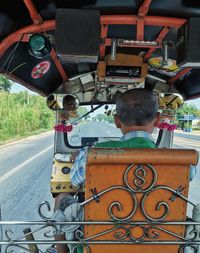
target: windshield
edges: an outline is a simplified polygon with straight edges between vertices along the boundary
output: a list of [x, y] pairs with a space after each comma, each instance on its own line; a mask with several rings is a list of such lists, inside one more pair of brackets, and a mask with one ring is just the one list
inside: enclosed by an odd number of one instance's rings
[[[79, 146], [93, 146], [97, 141], [98, 143], [113, 140], [119, 140], [122, 135], [120, 129], [116, 127], [114, 121], [113, 116], [115, 112], [115, 105], [107, 105], [101, 107], [82, 118], [81, 117], [90, 111], [92, 107], [88, 106], [80, 107], [78, 110], [79, 119], [72, 119], [71, 122], [73, 126], [73, 130], [68, 133], [68, 141], [69, 145], [74, 147]], [[156, 128], [152, 136], [156, 140], [158, 132]]]
[[[107, 105], [99, 108], [93, 112], [90, 113], [81, 119], [74, 119], [70, 121], [73, 125], [73, 129], [68, 135], [68, 141], [71, 146], [91, 146], [96, 142], [101, 142], [111, 140], [118, 140], [122, 135], [121, 131], [115, 126], [113, 118], [115, 107], [114, 105]], [[83, 116], [91, 110], [91, 106], [83, 106], [78, 109], [78, 113], [79, 117]]]

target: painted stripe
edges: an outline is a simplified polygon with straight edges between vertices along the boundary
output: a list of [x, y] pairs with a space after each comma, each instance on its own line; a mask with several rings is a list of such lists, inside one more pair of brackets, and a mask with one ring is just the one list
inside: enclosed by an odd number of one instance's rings
[[6, 180], [10, 177], [14, 175], [14, 174], [18, 172], [22, 169], [27, 165], [33, 161], [35, 159], [42, 155], [48, 151], [53, 148], [53, 145], [50, 146], [34, 156], [30, 158], [16, 167], [9, 170], [9, 172], [8, 172], [2, 176], [0, 178], [0, 183], [1, 183]]

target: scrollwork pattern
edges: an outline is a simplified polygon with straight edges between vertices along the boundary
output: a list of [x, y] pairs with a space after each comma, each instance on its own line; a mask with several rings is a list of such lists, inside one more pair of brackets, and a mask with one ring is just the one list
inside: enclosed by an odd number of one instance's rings
[[[138, 164], [140, 165], [130, 164], [125, 171], [124, 176], [124, 182], [125, 184], [132, 192], [137, 193], [143, 193], [148, 191], [152, 188], [153, 188], [157, 180], [157, 173], [155, 169], [152, 165], [148, 164], [146, 165]], [[148, 186], [144, 187], [146, 183], [145, 176], [147, 175], [148, 171], [149, 169], [152, 173], [152, 180], [150, 184]], [[136, 187], [134, 188], [132, 187], [128, 181], [128, 176], [129, 172], [133, 169], [133, 174], [135, 177], [134, 181], [133, 179], [133, 185]]]

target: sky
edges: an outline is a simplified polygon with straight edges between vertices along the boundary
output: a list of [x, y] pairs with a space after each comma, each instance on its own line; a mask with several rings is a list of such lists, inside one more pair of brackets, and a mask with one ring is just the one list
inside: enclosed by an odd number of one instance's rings
[[26, 91], [25, 90], [32, 94], [37, 94], [32, 91], [28, 89], [23, 86], [12, 81], [13, 84], [11, 88], [11, 93], [18, 93], [22, 91]]
[[[14, 82], [13, 81], [12, 89], [11, 87], [11, 92], [15, 93], [19, 93], [18, 92], [26, 90], [32, 94], [37, 94], [32, 91], [26, 88], [25, 87]], [[191, 100], [185, 103], [189, 104], [194, 105], [200, 110], [200, 98], [192, 100]]]

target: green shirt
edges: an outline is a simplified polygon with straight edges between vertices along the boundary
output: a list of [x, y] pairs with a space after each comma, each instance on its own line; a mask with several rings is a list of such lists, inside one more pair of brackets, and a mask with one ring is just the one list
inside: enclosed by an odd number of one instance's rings
[[115, 148], [113, 147], [120, 148], [156, 148], [156, 145], [152, 141], [142, 137], [136, 137], [123, 141], [111, 141], [99, 143], [96, 144], [95, 147], [104, 148]]

